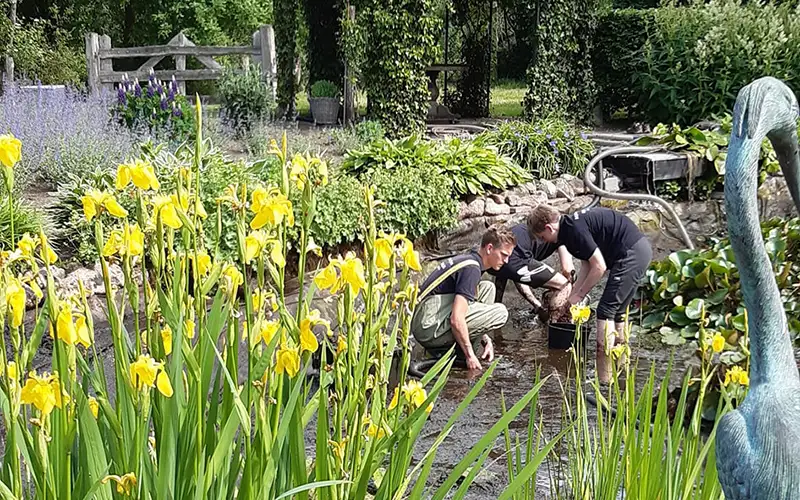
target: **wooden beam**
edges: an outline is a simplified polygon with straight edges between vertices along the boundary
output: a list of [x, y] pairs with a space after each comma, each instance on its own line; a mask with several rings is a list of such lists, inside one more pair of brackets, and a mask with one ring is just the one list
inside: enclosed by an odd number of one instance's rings
[[[186, 55], [175, 55], [175, 63], [176, 71], [180, 72], [186, 70]], [[180, 47], [186, 47], [188, 40], [182, 32], [177, 35], [178, 39], [177, 44]], [[178, 92], [185, 95], [186, 93], [185, 85], [185, 81], [181, 80], [178, 80]]]
[[[183, 46], [175, 45], [164, 45], [141, 47], [128, 47], [122, 48], [118, 47], [100, 51], [100, 59], [113, 59], [128, 58], [152, 56], [155, 60], [153, 65], [157, 64], [163, 57], [170, 56], [181, 56], [208, 57], [243, 54], [248, 55], [256, 55], [260, 54], [252, 46], [232, 46], [228, 47], [208, 46], [195, 46], [190, 40], [186, 39], [187, 45]], [[146, 64], [150, 65], [150, 60]]]
[[99, 75], [100, 71], [100, 67], [99, 58], [97, 57], [99, 50], [99, 35], [96, 33], [85, 33], [85, 53], [87, 65], [88, 81], [88, 87], [91, 93], [99, 92], [100, 88], [100, 79]]
[[[174, 76], [176, 80], [181, 80], [185, 81], [194, 80], [217, 80], [221, 75], [223, 71], [214, 69], [201, 69], [197, 70], [185, 70], [181, 71], [171, 70], [155, 70], [155, 77], [166, 82]], [[119, 82], [126, 73], [124, 72], [114, 71], [116, 72], [100, 72], [99, 79], [101, 83], [112, 83]], [[137, 78], [143, 81], [149, 77], [149, 71], [140, 70], [132, 73], [127, 73], [129, 78]]]

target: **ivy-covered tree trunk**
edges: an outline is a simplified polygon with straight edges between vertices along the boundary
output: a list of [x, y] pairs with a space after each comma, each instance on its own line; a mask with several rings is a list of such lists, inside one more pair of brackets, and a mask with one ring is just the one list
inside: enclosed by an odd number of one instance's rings
[[278, 116], [283, 118], [292, 119], [296, 116], [296, 97], [297, 91], [294, 71], [296, 60], [296, 42], [299, 12], [299, 0], [274, 0], [274, 14], [275, 20], [274, 24], [277, 64], [277, 106]]
[[366, 0], [362, 3], [367, 10], [365, 35], [366, 59], [363, 71], [365, 87], [369, 96], [371, 117], [382, 122], [384, 129], [389, 137], [401, 137], [421, 132], [424, 127], [429, 103], [428, 79], [425, 72], [426, 67], [435, 62], [439, 52], [439, 38], [441, 23], [435, 11], [435, 0]]
[[453, 4], [454, 9], [453, 24], [459, 29], [461, 36], [461, 45], [460, 49], [462, 62], [468, 66], [458, 76], [456, 89], [452, 96], [448, 96], [448, 103], [452, 105], [452, 109], [463, 116], [474, 117], [486, 117], [489, 113], [489, 92], [488, 83], [492, 54], [490, 50], [489, 27], [490, 6], [486, 0], [455, 0]]
[[598, 0], [538, 0], [539, 22], [532, 25], [535, 57], [527, 72], [528, 89], [524, 101], [525, 113], [527, 117], [556, 115], [563, 116], [582, 122], [588, 122], [591, 118], [596, 98], [591, 60], [592, 43], [595, 31]]
[[335, 83], [341, 88], [343, 80], [343, 65], [339, 39], [344, 3], [340, 0], [305, 0], [305, 15], [309, 33], [307, 44], [307, 55], [309, 78], [309, 85], [319, 80], [327, 80]]

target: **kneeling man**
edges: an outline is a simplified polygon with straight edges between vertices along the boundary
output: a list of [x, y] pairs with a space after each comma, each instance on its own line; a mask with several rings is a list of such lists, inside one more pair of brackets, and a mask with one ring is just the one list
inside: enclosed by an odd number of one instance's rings
[[456, 343], [456, 355], [465, 360], [468, 370], [478, 370], [482, 368], [476, 352], [482, 343], [484, 349], [481, 358], [490, 363], [494, 357], [493, 344], [487, 333], [501, 327], [508, 321], [508, 311], [502, 303], [495, 303], [495, 285], [489, 281], [481, 281], [481, 276], [486, 269], [499, 270], [508, 260], [514, 249], [515, 238], [512, 232], [504, 228], [492, 227], [483, 235], [480, 248], [445, 260], [436, 267], [423, 283], [420, 289], [420, 301], [415, 310], [411, 325], [411, 331], [417, 341], [430, 353], [436, 355], [447, 351]]

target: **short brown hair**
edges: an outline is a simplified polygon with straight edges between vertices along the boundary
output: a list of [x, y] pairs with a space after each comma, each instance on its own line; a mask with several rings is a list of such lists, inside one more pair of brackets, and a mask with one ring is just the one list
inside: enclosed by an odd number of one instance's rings
[[527, 218], [527, 223], [528, 231], [533, 235], [541, 234], [545, 229], [545, 225], [557, 222], [559, 220], [560, 214], [556, 208], [550, 205], [544, 204], [540, 204], [532, 209]]
[[483, 248], [490, 244], [497, 247], [509, 244], [516, 245], [516, 239], [513, 233], [507, 228], [500, 226], [491, 226], [484, 234], [481, 241], [481, 248]]

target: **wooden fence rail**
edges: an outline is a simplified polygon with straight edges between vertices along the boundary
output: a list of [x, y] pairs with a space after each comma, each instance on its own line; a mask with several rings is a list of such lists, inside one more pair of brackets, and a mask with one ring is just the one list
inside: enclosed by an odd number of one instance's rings
[[[89, 89], [94, 93], [103, 89], [112, 90], [114, 84], [120, 82], [125, 74], [132, 78], [147, 79], [152, 69], [165, 57], [173, 57], [175, 61], [175, 70], [154, 70], [156, 77], [163, 80], [169, 80], [174, 76], [179, 85], [180, 91], [185, 93], [185, 82], [193, 80], [216, 80], [221, 76], [223, 68], [214, 58], [221, 56], [240, 56], [245, 67], [252, 61], [259, 64], [263, 79], [270, 84], [273, 99], [275, 98], [277, 73], [274, 34], [272, 25], [263, 25], [253, 34], [251, 46], [231, 46], [227, 47], [197, 46], [181, 32], [164, 45], [137, 47], [112, 47], [110, 36], [87, 33], [85, 37]], [[147, 61], [133, 71], [114, 71], [113, 66], [113, 59], [137, 58], [150, 57]], [[194, 57], [203, 65], [203, 69], [186, 69], [186, 57]]]

